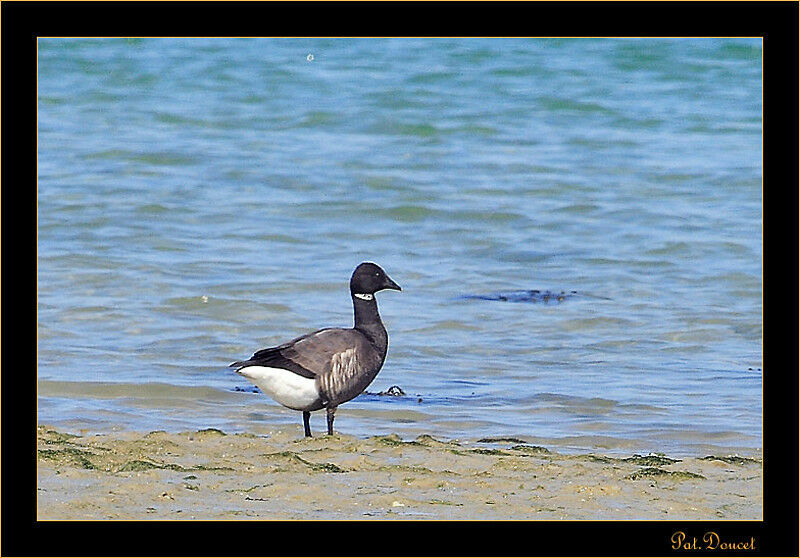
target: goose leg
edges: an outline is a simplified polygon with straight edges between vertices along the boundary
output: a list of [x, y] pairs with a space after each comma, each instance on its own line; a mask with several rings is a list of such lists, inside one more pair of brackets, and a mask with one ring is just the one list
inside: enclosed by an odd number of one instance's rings
[[328, 435], [333, 435], [334, 431], [333, 430], [334, 415], [337, 408], [336, 406], [331, 406], [327, 408], [327, 417]]
[[305, 433], [305, 437], [312, 437], [309, 422], [310, 416], [310, 412], [308, 411], [303, 411], [303, 420]]

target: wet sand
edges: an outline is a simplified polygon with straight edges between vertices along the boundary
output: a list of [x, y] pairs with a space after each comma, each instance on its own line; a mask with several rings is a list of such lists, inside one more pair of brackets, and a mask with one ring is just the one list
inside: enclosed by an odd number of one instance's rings
[[48, 426], [38, 426], [38, 519], [307, 519], [314, 520], [399, 519], [445, 520], [566, 519], [576, 520], [629, 519], [762, 519], [762, 463], [760, 457], [708, 456], [675, 459], [662, 455], [610, 457], [597, 454], [565, 455], [512, 438], [454, 442], [424, 435], [407, 441], [394, 434], [363, 439], [341, 434], [304, 439], [299, 431], [275, 432], [269, 435], [227, 434], [215, 429], [178, 433], [155, 432], [145, 433], [127, 432], [97, 435], [60, 432]]

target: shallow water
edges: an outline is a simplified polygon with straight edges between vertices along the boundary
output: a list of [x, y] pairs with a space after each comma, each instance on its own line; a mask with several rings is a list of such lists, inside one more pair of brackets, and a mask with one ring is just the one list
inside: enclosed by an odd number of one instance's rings
[[[514, 434], [569, 450], [650, 451], [693, 454], [711, 447], [747, 452], [761, 447], [762, 248], [761, 229], [761, 44], [759, 40], [281, 39], [39, 40], [38, 331], [39, 421], [47, 424], [104, 431], [217, 427], [227, 431], [267, 431], [280, 425], [301, 431], [300, 416], [247, 389], [226, 364], [319, 327], [352, 325], [347, 282], [354, 266], [367, 259], [381, 264], [404, 291], [379, 293], [379, 307], [391, 338], [387, 363], [368, 391], [375, 393], [399, 384], [405, 397], [360, 396], [337, 412], [337, 429], [357, 437], [394, 431], [408, 437], [426, 433], [458, 439]], [[577, 294], [546, 303], [464, 297], [535, 290]], [[311, 428], [321, 433], [325, 419], [315, 413]]]

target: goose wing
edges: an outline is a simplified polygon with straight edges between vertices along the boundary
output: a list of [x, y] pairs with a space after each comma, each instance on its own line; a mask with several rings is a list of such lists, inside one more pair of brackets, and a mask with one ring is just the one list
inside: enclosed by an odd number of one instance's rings
[[258, 350], [249, 360], [233, 362], [230, 366], [240, 368], [248, 366], [261, 366], [287, 369], [307, 378], [314, 378], [318, 376], [327, 375], [335, 368], [340, 367], [341, 355], [364, 343], [363, 334], [351, 329], [325, 328], [296, 338], [279, 346]]

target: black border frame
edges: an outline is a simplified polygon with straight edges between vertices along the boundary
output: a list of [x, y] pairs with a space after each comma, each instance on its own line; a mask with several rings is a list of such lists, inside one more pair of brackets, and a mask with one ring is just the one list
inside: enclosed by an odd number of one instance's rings
[[[2, 261], [5, 269], [0, 294], [6, 303], [2, 313], [2, 442], [6, 458], [2, 463], [2, 556], [292, 555], [481, 556], [503, 555], [620, 556], [722, 554], [726, 552], [678, 551], [671, 549], [670, 536], [679, 530], [699, 537], [710, 529], [729, 539], [756, 540], [756, 549], [733, 554], [798, 557], [798, 425], [797, 332], [780, 319], [786, 308], [797, 309], [797, 266], [791, 257], [797, 253], [798, 133], [798, 2], [143, 2], [7, 2], [2, 2], [2, 177]], [[697, 36], [764, 36], [764, 233], [764, 362], [764, 521], [599, 521], [419, 522], [415, 521], [323, 522], [36, 522], [36, 387], [30, 379], [36, 367], [36, 37], [41, 36]], [[300, 546], [281, 546], [277, 540], [304, 541]]]

